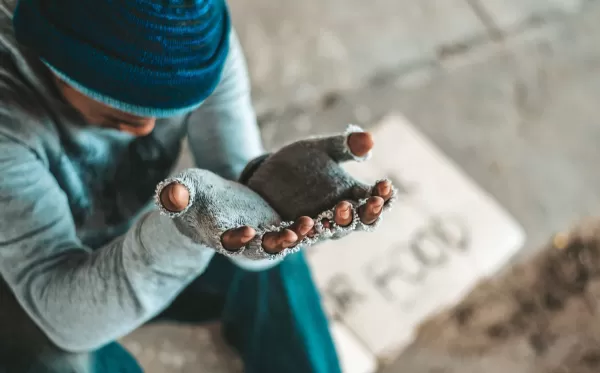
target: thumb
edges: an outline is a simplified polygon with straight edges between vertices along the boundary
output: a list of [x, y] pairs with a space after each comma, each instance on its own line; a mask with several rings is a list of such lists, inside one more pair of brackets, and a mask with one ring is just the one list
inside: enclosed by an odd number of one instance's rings
[[164, 187], [160, 194], [160, 200], [162, 204], [165, 209], [171, 212], [181, 212], [188, 206], [190, 199], [189, 191], [185, 186], [177, 182], [174, 182]]
[[314, 138], [298, 142], [300, 144], [306, 144], [311, 148], [324, 151], [334, 161], [340, 163], [352, 160], [357, 161], [362, 161], [367, 159], [374, 145], [374, 140], [371, 134], [363, 131], [360, 127], [350, 125], [345, 133], [338, 135]]
[[355, 156], [359, 157], [363, 157], [367, 155], [374, 145], [374, 140], [371, 134], [367, 132], [356, 132], [349, 135], [347, 140], [349, 149]]

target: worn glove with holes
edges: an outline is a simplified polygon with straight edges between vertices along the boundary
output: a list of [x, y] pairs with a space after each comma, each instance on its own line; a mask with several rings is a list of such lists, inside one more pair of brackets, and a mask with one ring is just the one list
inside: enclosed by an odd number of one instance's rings
[[[301, 216], [311, 216], [315, 221], [316, 235], [304, 238], [302, 245], [313, 244], [321, 239], [332, 238], [336, 239], [356, 230], [373, 230], [381, 222], [384, 212], [391, 208], [396, 196], [396, 190], [391, 186], [391, 194], [385, 201], [382, 214], [371, 225], [364, 224], [359, 217], [358, 211], [373, 194], [374, 187], [383, 180], [378, 181], [375, 185], [367, 185], [354, 178], [341, 167], [341, 163], [347, 161], [365, 161], [370, 157], [371, 151], [360, 156], [353, 154], [348, 143], [349, 136], [364, 131], [358, 126], [350, 125], [343, 134], [324, 137], [317, 137], [295, 142], [282, 148], [274, 153], [265, 155], [250, 162], [242, 174], [240, 181], [248, 186], [266, 200], [281, 216], [285, 220], [293, 220]], [[335, 224], [334, 217], [336, 204], [345, 200], [353, 205], [352, 222], [344, 227]]]
[[[280, 216], [264, 199], [247, 187], [237, 182], [227, 180], [209, 171], [200, 169], [187, 169], [174, 176], [163, 181], [157, 186], [155, 194], [155, 203], [162, 213], [171, 217], [175, 225], [182, 234], [190, 238], [195, 242], [212, 248], [222, 254], [229, 256], [236, 256], [241, 255], [251, 259], [276, 258], [282, 255], [266, 253], [262, 245], [262, 238], [265, 233], [282, 229], [288, 225], [281, 220]], [[186, 207], [177, 212], [172, 212], [166, 208], [161, 200], [163, 189], [173, 183], [179, 183], [186, 188], [189, 194], [189, 201]], [[255, 237], [239, 250], [235, 251], [227, 250], [222, 243], [221, 238], [224, 232], [243, 226], [255, 227], [256, 233]]]

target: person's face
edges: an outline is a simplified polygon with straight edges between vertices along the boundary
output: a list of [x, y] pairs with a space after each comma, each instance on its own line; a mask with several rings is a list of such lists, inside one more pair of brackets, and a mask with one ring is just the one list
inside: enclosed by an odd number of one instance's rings
[[140, 117], [129, 114], [113, 108], [101, 103], [86, 96], [55, 76], [56, 83], [62, 94], [69, 104], [79, 111], [89, 124], [94, 125], [111, 128], [130, 133], [136, 136], [143, 136], [152, 132], [156, 122], [156, 118], [150, 117]]

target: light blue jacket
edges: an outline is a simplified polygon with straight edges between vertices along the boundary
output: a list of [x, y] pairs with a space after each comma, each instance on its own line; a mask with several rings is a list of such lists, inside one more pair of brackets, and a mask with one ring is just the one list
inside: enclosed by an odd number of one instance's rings
[[[214, 250], [194, 244], [178, 232], [167, 218], [152, 210], [149, 203], [157, 183], [169, 175], [179, 154], [182, 140], [187, 137], [197, 166], [231, 179], [236, 179], [248, 161], [264, 152], [251, 103], [249, 83], [243, 54], [236, 36], [232, 35], [231, 48], [222, 79], [216, 90], [197, 111], [188, 116], [159, 120], [153, 134], [139, 139], [110, 129], [86, 126], [79, 114], [62, 99], [51, 79], [48, 70], [29, 52], [20, 49], [13, 37], [10, 11], [0, 4], [0, 278], [0, 294], [10, 292], [38, 327], [59, 347], [68, 351], [91, 350], [127, 334], [160, 312], [193, 279], [203, 272], [214, 254]], [[274, 261], [256, 262], [233, 259], [240, 265], [257, 270], [273, 265]]]

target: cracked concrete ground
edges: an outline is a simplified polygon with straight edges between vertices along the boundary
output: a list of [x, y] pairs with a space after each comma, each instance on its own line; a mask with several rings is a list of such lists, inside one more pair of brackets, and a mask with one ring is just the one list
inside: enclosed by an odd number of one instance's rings
[[[542, 329], [549, 332], [565, 331], [566, 337], [548, 347], [554, 360], [535, 351], [548, 340], [530, 333], [508, 338], [491, 310], [506, 309], [500, 318], [515, 314], [515, 299], [498, 298], [498, 294], [511, 293], [516, 283], [526, 289], [523, 296], [532, 298], [537, 288], [532, 285], [544, 259], [528, 258], [544, 248], [553, 233], [588, 215], [597, 215], [600, 207], [600, 173], [595, 172], [600, 153], [599, 113], [600, 81], [600, 1], [587, 0], [448, 0], [302, 1], [230, 0], [234, 21], [247, 54], [254, 87], [254, 97], [266, 143], [272, 148], [299, 137], [342, 129], [349, 121], [367, 126], [394, 110], [402, 113], [496, 199], [524, 226], [528, 237], [526, 248], [516, 259], [525, 265], [506, 273], [491, 287], [481, 284], [474, 299], [483, 315], [490, 309], [490, 317], [474, 320], [469, 347], [445, 314], [426, 322], [416, 343], [385, 372], [561, 372], [596, 372], [597, 330], [587, 299], [595, 296], [592, 289], [573, 296], [561, 310], [549, 319], [534, 317], [534, 321], [559, 326]], [[144, 328], [125, 339], [125, 343], [140, 359], [149, 373], [178, 372], [237, 372], [240, 364], [220, 345], [212, 345], [208, 328], [164, 325]], [[437, 325], [437, 335], [427, 325]], [[490, 334], [499, 336], [490, 343]]]

